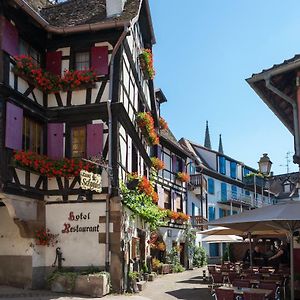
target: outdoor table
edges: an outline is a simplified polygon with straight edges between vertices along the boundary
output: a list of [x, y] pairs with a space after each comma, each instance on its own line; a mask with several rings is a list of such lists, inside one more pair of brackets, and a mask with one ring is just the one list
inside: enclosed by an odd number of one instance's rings
[[233, 290], [235, 295], [243, 295], [245, 291], [246, 292], [258, 294], [264, 294], [266, 298], [270, 296], [272, 296], [271, 295], [273, 291], [271, 290], [266, 289], [250, 288], [246, 288], [230, 287], [226, 287], [224, 286], [217, 289], [228, 290]]
[[250, 280], [250, 284], [258, 286], [256, 285], [258, 285], [262, 282], [275, 283], [276, 283], [277, 286], [281, 286], [281, 282], [282, 281], [278, 280], [267, 279], [267, 281], [255, 279], [250, 279], [249, 282]]

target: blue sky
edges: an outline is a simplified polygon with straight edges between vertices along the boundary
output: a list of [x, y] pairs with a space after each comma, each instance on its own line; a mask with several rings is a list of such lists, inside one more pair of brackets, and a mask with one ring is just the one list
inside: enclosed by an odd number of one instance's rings
[[[269, 0], [265, 1], [257, 0], [246, 1], [234, 0], [190, 0], [186, 1], [172, 0], [150, 0], [152, 16], [157, 43], [154, 47], [154, 59], [156, 72], [155, 85], [163, 90], [168, 99], [167, 103], [163, 104], [162, 113], [177, 138], [186, 137], [203, 145], [206, 119], [208, 119], [213, 150], [217, 149], [219, 134], [222, 133], [224, 153], [253, 167], [258, 168], [257, 162], [263, 153], [268, 153], [273, 163], [272, 169], [276, 174], [285, 173], [285, 156], [288, 151], [293, 152], [293, 137], [244, 80], [251, 75], [291, 57], [300, 52], [300, 0]], [[290, 171], [295, 171], [299, 168], [290, 161]]]

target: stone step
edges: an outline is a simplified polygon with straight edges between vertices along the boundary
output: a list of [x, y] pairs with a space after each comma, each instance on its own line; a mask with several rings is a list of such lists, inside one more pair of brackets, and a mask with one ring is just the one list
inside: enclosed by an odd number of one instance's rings
[[139, 291], [143, 291], [145, 289], [146, 285], [146, 281], [141, 281], [137, 282], [137, 284]]

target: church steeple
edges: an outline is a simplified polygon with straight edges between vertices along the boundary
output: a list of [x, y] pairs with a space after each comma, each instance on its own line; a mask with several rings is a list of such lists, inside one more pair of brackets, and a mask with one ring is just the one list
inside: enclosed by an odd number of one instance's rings
[[219, 145], [218, 152], [224, 154], [223, 149], [222, 141], [222, 137], [220, 133], [219, 138]]
[[211, 149], [211, 145], [210, 136], [209, 132], [208, 121], [206, 121], [206, 125], [205, 136], [204, 146], [209, 149]]

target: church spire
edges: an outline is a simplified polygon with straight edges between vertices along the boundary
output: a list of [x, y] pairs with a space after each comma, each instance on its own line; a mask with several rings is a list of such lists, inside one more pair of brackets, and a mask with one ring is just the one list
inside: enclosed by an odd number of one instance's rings
[[222, 137], [220, 133], [219, 138], [219, 145], [218, 152], [224, 154], [223, 149], [222, 141]]
[[204, 146], [209, 149], [211, 149], [211, 144], [209, 130], [208, 125], [208, 121], [206, 121], [206, 125], [205, 136]]

